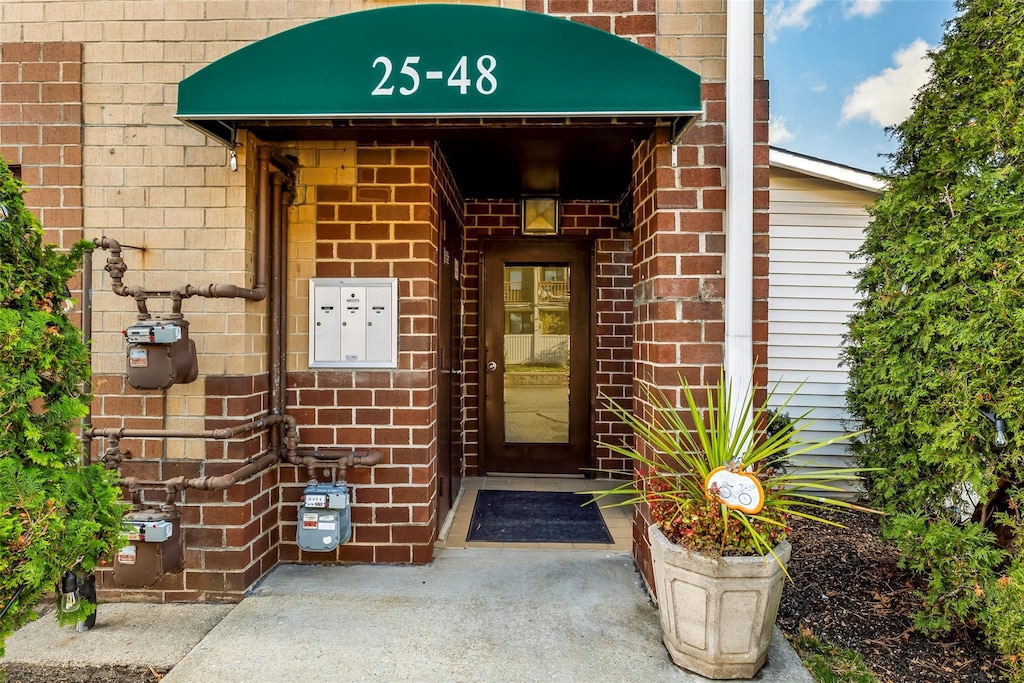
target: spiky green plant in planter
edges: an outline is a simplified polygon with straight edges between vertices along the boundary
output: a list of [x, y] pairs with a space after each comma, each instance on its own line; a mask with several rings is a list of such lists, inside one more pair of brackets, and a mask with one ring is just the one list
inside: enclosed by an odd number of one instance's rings
[[609, 400], [608, 408], [632, 430], [635, 444], [602, 444], [633, 461], [635, 468], [629, 481], [592, 495], [599, 501], [608, 496], [621, 496], [613, 505], [649, 504], [654, 523], [648, 529], [654, 581], [665, 645], [674, 663], [708, 678], [752, 678], [766, 660], [790, 554], [788, 521], [795, 517], [836, 525], [818, 514], [825, 508], [866, 510], [845, 500], [822, 498], [822, 492], [846, 492], [835, 484], [858, 478], [859, 468], [804, 469], [785, 462], [852, 435], [809, 443], [799, 436], [810, 423], [775, 419], [771, 430], [765, 429], [771, 420], [768, 405], [775, 403], [772, 392], [756, 406], [752, 387], [735, 403], [732, 387], [723, 377], [715, 388], [709, 388], [703, 406], [692, 388], [681, 378], [682, 408], [677, 408], [660, 389], [645, 388], [644, 397], [654, 412], [650, 421]]
[[[636, 465], [631, 479], [617, 487], [593, 494], [598, 501], [608, 496], [626, 496], [615, 505], [649, 504], [655, 523], [670, 541], [711, 556], [767, 554], [788, 535], [788, 520], [796, 516], [825, 524], [837, 525], [816, 513], [829, 508], [866, 511], [870, 510], [839, 498], [824, 498], [821, 492], [842, 494], [848, 491], [836, 484], [858, 480], [864, 468], [837, 468], [809, 469], [785, 465], [787, 461], [857, 435], [849, 434], [821, 441], [804, 441], [800, 434], [812, 424], [803, 419], [778, 419], [793, 396], [784, 399], [776, 411], [768, 407], [780, 404], [772, 390], [755, 406], [753, 391], [748, 387], [738, 404], [733, 401], [734, 388], [722, 377], [717, 387], [707, 389], [705, 410], [691, 386], [681, 378], [681, 395], [686, 405], [677, 409], [661, 390], [644, 384], [644, 398], [652, 407], [655, 419], [647, 421], [609, 399], [607, 408], [630, 428], [636, 440], [649, 444], [651, 451], [641, 451], [638, 445], [602, 443], [612, 451], [631, 459]], [[714, 484], [707, 485], [711, 473], [722, 468], [735, 474], [741, 486], [758, 481], [762, 503], [757, 509], [728, 501]], [[773, 430], [765, 429], [774, 416]]]
[[[89, 243], [79, 243], [66, 253], [51, 245], [42, 246], [43, 229], [22, 201], [22, 185], [0, 158], [0, 657], [4, 639], [32, 616], [34, 607], [45, 593], [57, 592], [62, 575], [71, 569], [88, 574], [119, 542], [123, 507], [115, 474], [97, 465], [81, 466], [81, 445], [73, 429], [86, 412], [89, 398], [82, 391], [90, 370], [88, 349], [64, 309], [66, 283], [72, 278]], [[67, 623], [83, 619], [92, 607], [86, 604], [61, 619]]]
[[665, 645], [674, 663], [708, 678], [753, 678], [765, 661], [780, 600], [791, 547], [786, 539], [793, 516], [836, 526], [819, 514], [826, 508], [866, 510], [845, 500], [822, 498], [822, 492], [846, 493], [835, 484], [858, 478], [859, 468], [804, 469], [785, 462], [853, 435], [808, 443], [799, 436], [810, 423], [776, 419], [770, 431], [766, 429], [771, 419], [768, 406], [775, 403], [772, 392], [756, 406], [752, 387], [734, 403], [732, 386], [723, 377], [715, 388], [709, 388], [703, 406], [692, 388], [681, 378], [682, 408], [677, 408], [660, 389], [645, 388], [644, 397], [654, 412], [650, 421], [609, 400], [608, 408], [632, 430], [635, 444], [603, 444], [617, 454], [631, 458], [635, 466], [631, 479], [614, 488], [592, 494], [598, 501], [608, 496], [623, 496], [612, 505], [649, 504], [654, 523], [648, 529], [654, 581]]

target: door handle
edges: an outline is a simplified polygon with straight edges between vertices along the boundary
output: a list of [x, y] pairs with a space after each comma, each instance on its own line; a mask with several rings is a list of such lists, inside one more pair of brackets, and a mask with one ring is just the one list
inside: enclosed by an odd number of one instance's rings
[[491, 361], [486, 364], [486, 371], [489, 373], [494, 372], [497, 368], [497, 364], [495, 361]]
[[452, 369], [448, 371], [451, 375], [459, 376], [463, 375], [463, 371], [459, 369]]

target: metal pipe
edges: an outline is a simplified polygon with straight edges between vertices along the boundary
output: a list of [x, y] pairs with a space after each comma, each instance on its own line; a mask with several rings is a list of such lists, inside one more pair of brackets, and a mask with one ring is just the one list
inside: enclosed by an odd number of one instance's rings
[[120, 296], [131, 296], [124, 286], [122, 280], [127, 268], [126, 264], [121, 256], [122, 245], [115, 239], [104, 236], [102, 237], [93, 239], [93, 243], [99, 248], [110, 252], [106, 260], [105, 271], [110, 275], [112, 282], [111, 287], [114, 293]]
[[248, 288], [230, 284], [210, 284], [198, 286], [186, 285], [181, 292], [183, 297], [198, 296], [206, 298], [241, 298], [253, 301], [260, 301], [266, 297], [265, 289], [255, 288]]
[[207, 476], [195, 478], [177, 477], [166, 481], [164, 485], [168, 493], [168, 503], [173, 502], [172, 498], [180, 491], [186, 489], [192, 489], [208, 491], [227, 489], [239, 482], [244, 480], [271, 467], [278, 459], [277, 453], [267, 452], [261, 457], [249, 462], [230, 473], [217, 476]]
[[254, 287], [265, 295], [267, 290], [267, 270], [270, 212], [270, 160], [273, 149], [268, 145], [261, 145], [258, 150], [257, 219], [257, 226], [254, 265], [255, 278]]
[[[148, 480], [131, 477], [124, 478], [122, 483], [134, 493], [141, 488], [165, 488], [167, 492], [167, 504], [171, 505], [178, 492], [186, 489], [207, 490], [223, 490], [271, 467], [278, 459], [276, 453], [268, 452], [262, 456], [249, 462], [230, 473], [224, 475], [189, 478], [181, 476], [166, 480]], [[383, 457], [380, 451], [332, 451], [324, 452], [317, 449], [300, 452], [293, 449], [288, 456], [288, 462], [300, 466], [304, 465], [312, 471], [318, 464], [329, 463], [334, 467], [371, 466], [379, 463]]]
[[382, 459], [381, 451], [329, 450], [315, 448], [309, 449], [296, 450], [293, 456], [288, 458], [288, 462], [295, 465], [305, 465], [308, 459], [317, 462], [329, 462], [343, 464], [347, 466], [372, 466], [380, 463]]
[[753, 238], [754, 60], [754, 4], [752, 0], [733, 0], [727, 5], [726, 114], [725, 136], [726, 144], [726, 183], [725, 315], [724, 373], [734, 388], [730, 415], [735, 422], [745, 420], [741, 404], [746, 387], [753, 387]]
[[220, 440], [232, 438], [240, 434], [258, 429], [268, 425], [285, 423], [291, 416], [272, 416], [268, 415], [234, 427], [195, 431], [154, 429], [100, 428], [89, 429], [89, 435], [93, 437], [116, 438], [120, 439], [129, 438], [195, 438], [216, 439]]
[[[146, 298], [170, 298], [176, 301], [176, 310], [180, 310], [180, 299], [196, 296], [207, 298], [241, 298], [252, 301], [262, 301], [268, 296], [267, 284], [268, 262], [272, 257], [270, 253], [270, 217], [272, 206], [278, 203], [278, 189], [271, 198], [271, 164], [290, 176], [297, 167], [297, 163], [286, 157], [269, 145], [261, 145], [258, 150], [257, 220], [254, 259], [254, 286], [250, 288], [226, 284], [212, 284], [196, 286], [188, 284], [174, 290], [147, 290], [141, 287], [126, 287], [122, 281], [127, 268], [120, 251], [125, 248], [138, 248], [120, 244], [116, 239], [104, 236], [92, 240], [97, 247], [110, 252], [105, 267], [112, 280], [112, 289], [116, 295], [135, 298], [139, 310], [140, 317], [144, 319], [149, 317]], [[289, 179], [281, 178], [281, 184]]]
[[[119, 296], [131, 297], [135, 299], [141, 316], [148, 317], [146, 302], [147, 298], [167, 298], [175, 300], [175, 305], [180, 311], [180, 299], [196, 296], [207, 298], [242, 298], [254, 301], [262, 301], [266, 296], [266, 268], [257, 269], [255, 289], [226, 284], [212, 284], [197, 286], [187, 284], [177, 289], [169, 290], [149, 290], [138, 287], [128, 287], [122, 282], [127, 267], [121, 255], [122, 247], [115, 238], [105, 237], [93, 238], [93, 243], [99, 248], [111, 252], [106, 261], [105, 270], [110, 274], [112, 291]], [[266, 253], [257, 252], [255, 259], [257, 265], [266, 259]]]
[[[102, 461], [111, 469], [116, 469], [122, 461], [119, 440], [123, 438], [198, 438], [223, 440], [266, 426], [281, 424], [285, 426], [284, 445], [286, 458], [293, 458], [299, 442], [297, 422], [293, 416], [288, 415], [267, 416], [234, 427], [192, 432], [181, 430], [109, 428], [89, 429], [88, 436], [92, 438], [105, 438], [110, 440]], [[280, 454], [275, 452], [275, 456], [280, 457]]]
[[25, 584], [21, 584], [4, 607], [2, 611], [0, 611], [0, 619], [2, 619], [7, 613], [11, 607], [21, 594], [25, 588]]
[[279, 151], [271, 146], [267, 145], [270, 149], [270, 161], [280, 170], [289, 175], [293, 174], [298, 169], [298, 163], [284, 155]]
[[383, 455], [378, 451], [365, 451], [345, 450], [324, 451], [318, 448], [310, 450], [295, 451], [288, 456], [287, 461], [295, 466], [306, 466], [309, 481], [316, 481], [315, 470], [318, 465], [329, 463], [331, 467], [342, 469], [342, 479], [344, 479], [346, 468], [356, 466], [372, 466], [380, 463]]
[[107, 439], [107, 447], [104, 454], [100, 457], [105, 469], [114, 470], [119, 470], [121, 464], [124, 458], [128, 453], [120, 450], [120, 439], [112, 436]]
[[288, 209], [293, 197], [292, 187], [285, 185], [280, 198], [280, 239], [273, 256], [280, 262], [278, 266], [281, 276], [275, 295], [275, 303], [279, 325], [277, 332], [279, 340], [278, 376], [277, 380], [279, 397], [279, 411], [283, 414], [287, 408], [287, 378], [288, 294]]
[[[281, 215], [282, 173], [276, 172], [271, 175], [271, 193], [270, 248], [269, 252], [270, 264], [270, 296], [268, 308], [269, 319], [268, 362], [268, 406], [270, 415], [279, 415], [283, 412], [281, 396], [282, 385], [281, 370], [282, 323], [279, 306], [283, 291], [281, 265], [278, 255], [282, 233]], [[268, 432], [269, 440], [269, 448], [272, 452], [280, 453], [280, 430], [272, 427]]]
[[284, 414], [288, 407], [288, 249], [288, 208], [292, 202], [292, 188], [284, 183], [279, 201], [280, 225], [279, 240], [272, 257], [278, 260], [278, 267], [281, 277], [276, 286], [276, 302], [278, 302], [278, 318], [281, 324], [275, 332], [278, 337], [278, 371], [279, 375], [278, 382], [279, 396], [281, 413]]

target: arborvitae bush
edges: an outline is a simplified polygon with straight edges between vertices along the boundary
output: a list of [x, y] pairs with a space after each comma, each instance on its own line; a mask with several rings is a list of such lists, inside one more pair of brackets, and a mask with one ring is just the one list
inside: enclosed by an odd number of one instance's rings
[[[1024, 496], [1016, 485], [1024, 480], [1024, 4], [1018, 0], [957, 0], [957, 15], [947, 26], [942, 45], [934, 52], [930, 82], [917, 94], [913, 114], [893, 130], [899, 149], [890, 157], [889, 186], [876, 203], [860, 254], [867, 262], [858, 275], [863, 301], [851, 320], [844, 358], [851, 371], [848, 401], [852, 413], [871, 431], [854, 446], [864, 466], [886, 468], [871, 480], [870, 494], [891, 515], [885, 527], [901, 548], [906, 564], [927, 578], [918, 627], [932, 633], [978, 625], [1005, 656], [1014, 677], [1022, 679], [1020, 658], [1024, 653], [1024, 604], [1018, 599], [1024, 589], [1021, 512]], [[1006, 418], [1009, 446], [993, 448], [995, 430], [983, 411]]]
[[[116, 475], [97, 465], [81, 466], [81, 444], [74, 430], [87, 412], [89, 397], [82, 392], [90, 371], [89, 350], [64, 310], [68, 281], [72, 278], [89, 243], [81, 242], [65, 253], [42, 243], [43, 231], [37, 219], [24, 207], [21, 184], [0, 158], [0, 608], [11, 606], [0, 622], [0, 657], [4, 639], [30, 618], [42, 595], [57, 591], [59, 577], [69, 569], [89, 573], [118, 544], [123, 510]], [[84, 607], [76, 617], [82, 618], [89, 609]]]

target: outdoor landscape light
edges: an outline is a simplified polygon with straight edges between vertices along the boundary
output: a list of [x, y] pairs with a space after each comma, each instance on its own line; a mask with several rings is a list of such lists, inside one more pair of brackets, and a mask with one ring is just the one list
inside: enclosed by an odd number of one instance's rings
[[58, 610], [66, 614], [75, 613], [79, 608], [79, 590], [77, 577], [75, 573], [69, 570], [63, 576], [61, 580], [60, 596], [58, 602]]
[[557, 197], [550, 196], [523, 197], [521, 209], [522, 223], [522, 233], [526, 235], [559, 235], [559, 201]]
[[1000, 449], [1005, 448], [1008, 444], [1006, 433], [1006, 424], [1005, 419], [996, 415], [994, 412], [989, 412], [981, 411], [984, 416], [994, 425], [996, 431], [996, 435], [993, 443], [995, 447]]

